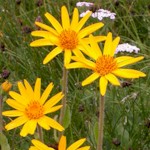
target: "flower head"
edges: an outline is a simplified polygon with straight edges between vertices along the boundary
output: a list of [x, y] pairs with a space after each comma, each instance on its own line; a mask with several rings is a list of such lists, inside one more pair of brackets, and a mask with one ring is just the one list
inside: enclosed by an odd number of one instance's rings
[[31, 86], [26, 79], [25, 81], [24, 79], [24, 86], [22, 82], [18, 82], [19, 93], [12, 91], [9, 92], [9, 95], [13, 98], [7, 98], [6, 103], [10, 106], [16, 110], [3, 111], [5, 112], [1, 113], [5, 116], [13, 117], [17, 117], [17, 118], [13, 120], [4, 127], [8, 130], [10, 130], [19, 126], [23, 125], [23, 127], [20, 133], [21, 136], [25, 136], [28, 134], [34, 134], [37, 124], [47, 130], [49, 130], [51, 127], [60, 131], [64, 130], [64, 128], [58, 123], [53, 119], [47, 116], [46, 115], [46, 114], [54, 112], [58, 110], [62, 107], [62, 105], [54, 106], [56, 104], [61, 100], [63, 96], [62, 92], [60, 92], [55, 95], [49, 99], [48, 98], [53, 88], [53, 84], [51, 83], [49, 84], [41, 96], [41, 79], [37, 78], [35, 85], [33, 90]]
[[93, 4], [95, 3], [85, 2], [77, 2], [76, 5], [78, 7], [86, 6], [87, 7], [95, 5]]
[[131, 45], [127, 43], [122, 43], [124, 44], [119, 44], [117, 47], [115, 52], [116, 54], [120, 52], [125, 52], [134, 53], [138, 53], [140, 50], [138, 47]]
[[[62, 5], [61, 12], [61, 17], [62, 25], [58, 22], [56, 18], [55, 18], [49, 13], [44, 14], [51, 24], [52, 24], [53, 28], [40, 22], [35, 22], [36, 25], [40, 27], [45, 30], [37, 31], [35, 31], [31, 32], [32, 36], [38, 36], [43, 38], [34, 41], [30, 43], [30, 46], [34, 47], [43, 46], [55, 45], [56, 46], [45, 58], [43, 62], [43, 64], [45, 64], [52, 60], [53, 58], [62, 52], [64, 52], [64, 65], [68, 64], [70, 62], [72, 54], [73, 53], [78, 56], [83, 56], [80, 50], [81, 49], [83, 48], [83, 43], [85, 44], [89, 43], [89, 39], [85, 37], [87, 36], [103, 26], [105, 24], [101, 23], [97, 23], [90, 25], [83, 29], [81, 29], [91, 15], [91, 12], [87, 13], [79, 22], [79, 13], [77, 8], [74, 9], [72, 19], [71, 21], [66, 7]], [[101, 41], [105, 40], [105, 36], [95, 36], [95, 40], [97, 41]]]
[[[97, 10], [90, 15], [94, 18], [96, 18], [101, 21], [102, 20], [104, 19], [102, 18], [109, 18], [113, 20], [115, 19], [115, 15], [117, 15], [115, 13], [108, 11], [110, 10], [99, 9]], [[89, 11], [88, 9], [87, 11], [80, 14], [80, 17], [84, 17]]]
[[100, 78], [99, 80], [100, 94], [104, 96], [106, 92], [108, 81], [112, 84], [115, 85], [119, 86], [121, 84], [120, 83], [117, 77], [128, 78], [134, 78], [145, 77], [146, 75], [142, 72], [132, 69], [126, 69], [121, 67], [123, 67], [137, 62], [143, 59], [143, 56], [137, 57], [136, 58], [129, 56], [122, 56], [115, 58], [114, 55], [116, 48], [120, 40], [120, 38], [118, 37], [113, 40], [112, 39], [112, 33], [108, 33], [104, 46], [103, 54], [97, 43], [94, 39], [92, 35], [90, 35], [90, 46], [86, 46], [86, 53], [90, 58], [91, 56], [92, 60], [89, 60], [84, 57], [83, 58], [75, 56], [72, 57], [73, 60], [77, 62], [75, 62], [71, 63], [66, 66], [68, 69], [75, 68], [85, 68], [89, 69], [93, 71], [92, 75], [91, 75], [82, 82], [83, 87], [84, 86], [91, 83], [92, 82], [97, 79]]
[[12, 88], [12, 84], [7, 80], [6, 81], [2, 83], [1, 87], [3, 91], [8, 92], [10, 92], [8, 91]]
[[[90, 148], [90, 146], [79, 147], [85, 142], [86, 139], [84, 138], [77, 141], [71, 145], [67, 148], [66, 147], [66, 137], [64, 136], [63, 135], [60, 139], [58, 147], [58, 150], [89, 150]], [[37, 140], [33, 139], [32, 142], [34, 146], [32, 146], [28, 149], [31, 150], [54, 150], [54, 149], [47, 146], [41, 142]]]

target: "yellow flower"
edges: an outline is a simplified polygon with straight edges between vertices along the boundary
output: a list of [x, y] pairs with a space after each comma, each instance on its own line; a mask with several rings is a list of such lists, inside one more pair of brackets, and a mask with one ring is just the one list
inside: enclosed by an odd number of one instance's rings
[[73, 56], [72, 59], [76, 61], [67, 65], [67, 69], [76, 68], [85, 68], [90, 69], [93, 71], [92, 75], [91, 75], [82, 82], [82, 86], [84, 86], [91, 83], [95, 80], [99, 78], [100, 78], [99, 81], [100, 92], [102, 96], [104, 96], [106, 92], [108, 81], [112, 84], [118, 86], [121, 84], [116, 76], [123, 78], [134, 78], [145, 77], [146, 75], [142, 72], [135, 70], [131, 69], [127, 69], [121, 68], [127, 65], [135, 63], [143, 59], [145, 57], [141, 56], [136, 58], [129, 56], [122, 56], [115, 58], [114, 55], [116, 48], [120, 40], [120, 38], [118, 37], [113, 40], [112, 39], [112, 33], [108, 33], [104, 46], [103, 54], [96, 41], [94, 40], [92, 35], [90, 35], [90, 46], [86, 46], [86, 54], [93, 60], [89, 60], [84, 57], [80, 58], [76, 56]]
[[46, 115], [46, 114], [54, 112], [58, 110], [62, 107], [62, 105], [54, 106], [56, 104], [61, 100], [63, 96], [62, 92], [60, 92], [48, 99], [49, 95], [53, 89], [53, 85], [54, 84], [50, 83], [45, 90], [41, 96], [41, 79], [37, 78], [35, 85], [33, 90], [31, 86], [26, 79], [25, 81], [24, 79], [24, 85], [22, 82], [18, 82], [18, 88], [20, 93], [15, 92], [10, 90], [9, 95], [13, 98], [7, 98], [6, 103], [10, 106], [16, 110], [3, 111], [5, 112], [1, 113], [5, 116], [14, 117], [18, 117], [12, 121], [5, 126], [6, 130], [10, 130], [19, 126], [23, 125], [23, 127], [21, 130], [20, 134], [21, 136], [25, 136], [28, 134], [34, 134], [37, 124], [43, 128], [47, 130], [49, 130], [51, 127], [60, 131], [63, 131], [64, 129], [62, 126], [53, 119], [47, 116]]
[[12, 88], [12, 84], [7, 80], [4, 82], [3, 82], [1, 86], [3, 91], [8, 92], [10, 92], [8, 91]]
[[[66, 137], [64, 136], [62, 136], [59, 142], [58, 149], [59, 150], [89, 150], [90, 148], [90, 146], [79, 147], [85, 142], [86, 139], [84, 138], [77, 141], [71, 145], [67, 148], [66, 147]], [[54, 150], [54, 149], [47, 146], [41, 142], [37, 140], [33, 139], [32, 142], [34, 146], [32, 146], [28, 149], [31, 150]]]
[[[100, 28], [105, 24], [101, 23], [97, 23], [90, 25], [83, 29], [81, 29], [86, 22], [89, 18], [91, 14], [91, 12], [90, 12], [79, 21], [79, 13], [77, 8], [75, 8], [73, 12], [72, 21], [70, 20], [68, 12], [66, 7], [62, 5], [61, 12], [61, 19], [62, 25], [59, 23], [57, 19], [53, 17], [50, 13], [46, 13], [45, 16], [52, 25], [54, 28], [51, 27], [40, 22], [35, 22], [36, 25], [40, 27], [45, 30], [32, 31], [34, 32], [30, 33], [33, 35], [31, 36], [38, 36], [43, 38], [34, 41], [30, 43], [30, 46], [34, 47], [43, 46], [55, 45], [56, 46], [45, 58], [43, 62], [43, 64], [45, 64], [52, 60], [53, 58], [62, 52], [64, 52], [64, 65], [68, 64], [71, 59], [72, 51], [75, 55], [79, 56], [83, 56], [80, 50], [83, 49], [83, 44], [85, 44], [89, 43], [89, 39], [85, 37]], [[95, 36], [95, 40], [98, 41], [102, 41], [106, 39], [106, 37], [104, 36]]]

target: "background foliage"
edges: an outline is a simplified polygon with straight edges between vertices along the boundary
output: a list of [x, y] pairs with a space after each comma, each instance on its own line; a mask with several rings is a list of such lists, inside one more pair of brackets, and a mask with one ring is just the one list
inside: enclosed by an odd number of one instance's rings
[[[106, 97], [104, 145], [105, 150], [150, 150], [150, 78], [149, 70], [150, 66], [150, 4], [150, 0], [98, 0], [93, 2], [101, 8], [109, 10], [116, 13], [116, 19], [113, 21], [108, 18], [104, 19], [105, 26], [95, 34], [98, 34], [106, 35], [109, 31], [112, 32], [114, 37], [120, 35], [122, 44], [127, 42], [140, 48], [140, 52], [137, 54], [132, 53], [129, 55], [137, 56], [143, 55], [145, 59], [136, 65], [133, 66], [148, 74], [146, 78], [134, 80], [122, 80], [123, 85], [129, 85], [121, 88], [109, 86]], [[36, 19], [42, 19], [43, 23], [48, 23], [44, 16], [44, 12], [50, 12], [60, 21], [60, 9], [62, 5], [66, 5], [68, 7], [71, 17], [73, 8], [75, 7], [77, 0], [60, 1], [52, 0], [33, 0], [29, 1], [25, 0], [0, 0], [0, 73], [5, 69], [10, 71], [9, 79], [13, 84], [13, 90], [17, 90], [17, 81], [25, 79], [34, 84], [37, 77], [41, 77], [43, 90], [49, 82], [54, 82], [55, 88], [53, 91], [55, 93], [61, 90], [62, 66], [63, 64], [62, 59], [63, 55], [60, 55], [56, 58], [46, 65], [42, 64], [44, 58], [52, 47], [47, 47], [33, 48], [28, 45], [33, 39], [30, 32], [37, 29], [34, 23]], [[91, 145], [91, 150], [96, 150], [97, 129], [99, 92], [97, 82], [85, 87], [81, 87], [81, 81], [87, 77], [90, 71], [77, 69], [69, 71], [68, 93], [67, 97], [68, 101], [68, 110], [66, 116], [66, 122], [67, 128], [65, 133], [68, 139], [68, 144], [72, 143], [76, 140], [86, 136], [87, 139], [87, 145]], [[30, 136], [22, 139], [19, 135], [19, 128], [8, 132], [4, 131], [12, 150], [21, 150], [28, 149], [31, 143], [30, 140], [34, 137]], [[44, 132], [44, 136], [45, 143], [49, 145], [55, 145], [56, 143], [55, 133], [52, 130]], [[99, 21], [96, 19], [91, 19], [86, 23], [88, 24]], [[11, 120], [4, 117], [4, 124]], [[80, 12], [88, 8], [79, 8]], [[3, 109], [7, 109], [8, 106], [4, 105]], [[1, 77], [1, 83], [5, 80]], [[53, 117], [58, 117], [59, 113], [58, 113]], [[117, 55], [124, 55], [124, 53], [120, 53]], [[125, 84], [126, 81], [129, 84]]]

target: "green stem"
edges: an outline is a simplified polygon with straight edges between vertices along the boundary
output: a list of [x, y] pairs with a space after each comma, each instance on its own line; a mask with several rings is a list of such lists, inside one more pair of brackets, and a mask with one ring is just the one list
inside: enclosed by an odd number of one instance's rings
[[2, 104], [3, 100], [1, 94], [0, 97], [0, 133], [2, 133], [3, 127], [3, 123], [2, 110]]
[[43, 142], [44, 142], [43, 136], [43, 132], [42, 127], [41, 128], [38, 124], [37, 126], [37, 130], [39, 138], [40, 141]]
[[100, 98], [100, 102], [99, 106], [100, 104], [99, 109], [99, 120], [98, 125], [99, 123], [98, 128], [98, 137], [97, 150], [102, 150], [103, 148], [102, 149], [103, 143], [103, 135], [104, 121], [104, 112], [105, 104], [105, 100], [104, 96], [101, 95]]
[[66, 107], [67, 95], [68, 85], [67, 87], [68, 81], [68, 72], [66, 68], [64, 66], [63, 68], [63, 72], [62, 87], [62, 91], [64, 95], [64, 97], [62, 99], [62, 104], [63, 106], [60, 111], [59, 123], [62, 125], [63, 124], [63, 120], [65, 112]]

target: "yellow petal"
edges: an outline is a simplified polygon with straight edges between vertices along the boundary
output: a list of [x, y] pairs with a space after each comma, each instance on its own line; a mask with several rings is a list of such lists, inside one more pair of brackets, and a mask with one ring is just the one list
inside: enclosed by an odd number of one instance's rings
[[19, 102], [12, 99], [7, 99], [6, 102], [8, 105], [15, 109], [22, 111], [24, 111], [25, 107], [25, 106], [20, 103]]
[[48, 130], [50, 130], [50, 126], [48, 125], [46, 121], [45, 116], [44, 116], [40, 118], [39, 118], [37, 122], [38, 122], [39, 126], [40, 126], [45, 129]]
[[[54, 150], [54, 149], [47, 146], [41, 142], [37, 140], [34, 139], [31, 141], [33, 144], [34, 145], [39, 149], [37, 150]], [[30, 150], [30, 149], [29, 148], [29, 150]]]
[[51, 33], [47, 31], [43, 31], [37, 30], [39, 31], [35, 31], [31, 32], [31, 35], [34, 36], [43, 37], [47, 39], [49, 39], [51, 34], [49, 34]]
[[26, 96], [26, 90], [22, 82], [19, 81], [17, 84], [18, 84], [18, 88], [20, 92], [20, 93], [22, 96]]
[[116, 37], [112, 42], [112, 46], [110, 50], [110, 56], [114, 56], [115, 52], [120, 40], [120, 37]]
[[109, 32], [106, 39], [104, 46], [103, 56], [104, 55], [110, 55], [111, 50], [112, 46], [112, 34], [113, 33]]
[[60, 109], [63, 105], [57, 105], [59, 106], [55, 106], [46, 110], [45, 110], [44, 114], [46, 114], [54, 112]]
[[61, 136], [58, 147], [58, 150], [66, 150], [66, 137], [65, 136]]
[[43, 64], [45, 64], [49, 62], [50, 61], [60, 53], [62, 52], [62, 48], [58, 47], [57, 47], [53, 49], [45, 58], [43, 62]]
[[37, 121], [35, 120], [28, 120], [30, 121], [26, 122], [21, 130], [20, 135], [24, 137], [28, 135], [28, 134], [32, 134], [30, 135], [34, 134], [37, 124]]
[[43, 93], [41, 97], [40, 102], [42, 104], [44, 104], [52, 90], [54, 86], [53, 83], [50, 83], [46, 88]]
[[37, 36], [42, 37], [51, 41], [51, 43], [57, 44], [59, 40], [58, 37], [59, 36], [56, 36], [47, 31], [34, 31], [30, 34], [32, 34], [32, 36]]
[[82, 86], [84, 86], [91, 83], [95, 80], [101, 76], [97, 73], [95, 71], [93, 74], [88, 77], [82, 82]]
[[85, 65], [89, 68], [91, 68], [93, 71], [95, 67], [95, 63], [87, 59], [82, 58], [82, 59], [78, 57], [74, 56], [70, 57], [72, 58], [72, 60], [83, 63]]
[[146, 76], [143, 72], [132, 69], [118, 69], [112, 72], [112, 73], [117, 76], [124, 78], [134, 78], [145, 77]]
[[[106, 36], [94, 36], [94, 41], [97, 42], [105, 41], [106, 40]], [[86, 42], [86, 44], [89, 44], [90, 42], [89, 37], [87, 38], [83, 38], [84, 42]]]
[[9, 94], [11, 97], [19, 103], [25, 106], [27, 103], [25, 97], [24, 97], [21, 95], [13, 91], [10, 91]]
[[5, 126], [6, 129], [9, 130], [13, 129], [22, 125], [29, 120], [28, 119], [26, 116], [21, 116], [17, 118], [12, 121]]
[[127, 61], [133, 58], [134, 57], [128, 56], [120, 56], [116, 58], [115, 59], [118, 65], [121, 61], [122, 62]]
[[24, 84], [26, 88], [26, 93], [27, 91], [29, 98], [30, 96], [30, 100], [31, 100], [35, 97], [33, 97], [34, 93], [32, 88], [28, 81], [25, 79], [24, 80]]
[[61, 33], [63, 29], [59, 22], [49, 13], [46, 13], [45, 15], [46, 17], [53, 26], [57, 31], [59, 33]]
[[79, 32], [80, 30], [89, 18], [91, 16], [92, 12], [87, 13], [81, 20], [80, 20], [75, 29], [76, 32]]
[[105, 76], [105, 77], [110, 83], [114, 85], [119, 86], [120, 84], [119, 80], [116, 78], [117, 77], [110, 73], [106, 75]]
[[77, 25], [79, 20], [79, 13], [77, 8], [74, 8], [72, 19], [71, 26], [72, 31], [74, 28], [76, 28]]
[[97, 42], [94, 41], [94, 38], [91, 34], [89, 37], [90, 41], [91, 49], [92, 47], [91, 56], [93, 53], [93, 57], [91, 57], [95, 60], [97, 60], [98, 57], [102, 56], [102, 53], [100, 48]]
[[64, 129], [60, 124], [53, 119], [46, 116], [45, 115], [45, 119], [48, 125], [53, 128], [58, 130], [59, 131], [63, 131]]
[[36, 40], [30, 43], [30, 46], [33, 47], [45, 46], [54, 45], [49, 39], [40, 39]]
[[61, 17], [63, 29], [67, 29], [70, 28], [70, 20], [67, 8], [64, 6], [62, 6], [61, 11]]
[[70, 63], [71, 59], [72, 52], [71, 51], [71, 50], [65, 50], [64, 55], [64, 66], [65, 66]]
[[58, 36], [58, 33], [52, 28], [51, 27], [40, 22], [35, 22], [35, 24], [43, 29], [44, 29], [52, 33], [56, 36]]
[[14, 117], [23, 116], [24, 114], [24, 112], [16, 110], [11, 110], [9, 111], [4, 111], [2, 114], [5, 116]]
[[67, 69], [80, 68], [86, 68], [91, 69], [91, 67], [89, 67], [86, 65], [82, 63], [78, 62], [72, 62], [74, 63], [67, 64], [66, 67]]
[[64, 95], [63, 96], [62, 92], [60, 92], [58, 93], [52, 97], [45, 103], [43, 107], [44, 107], [45, 112], [49, 111], [49, 109], [59, 102], [63, 97]]
[[78, 57], [83, 57], [84, 59], [84, 56], [81, 51], [77, 48], [73, 50], [73, 53]]
[[90, 57], [92, 57], [91, 53], [89, 53], [93, 50], [92, 49], [88, 44], [85, 44], [87, 43], [83, 41], [85, 40], [80, 40], [80, 42], [78, 46], [79, 49], [85, 54]]
[[85, 141], [87, 139], [84, 138], [82, 139], [81, 139], [77, 141], [67, 148], [67, 150], [75, 150], [79, 148]]
[[39, 78], [37, 78], [35, 83], [34, 90], [34, 100], [38, 100], [36, 101], [40, 100], [41, 90], [41, 79]]
[[76, 150], [90, 150], [90, 146], [86, 146], [82, 147]]
[[39, 149], [33, 146], [30, 146], [29, 150], [39, 150]]
[[108, 81], [104, 76], [102, 76], [99, 81], [100, 92], [102, 96], [104, 96], [106, 92]]
[[119, 66], [117, 67], [121, 67], [131, 64], [133, 64], [143, 59], [145, 57], [141, 56], [140, 57], [134, 58], [132, 56], [132, 58], [125, 61], [123, 61], [117, 64]]
[[23, 102], [26, 102], [26, 106], [29, 102], [30, 98], [27, 92], [26, 93], [26, 88], [24, 86], [22, 82], [18, 82], [18, 86], [20, 93], [20, 94], [27, 100]]
[[79, 38], [82, 38], [92, 33], [97, 30], [103, 26], [105, 25], [102, 23], [96, 23], [91, 25], [90, 25], [80, 31], [79, 32], [78, 34]]

